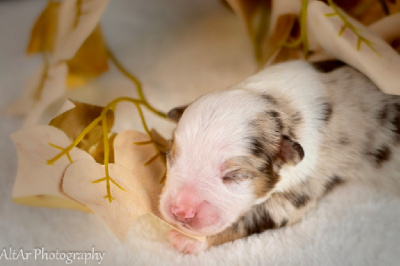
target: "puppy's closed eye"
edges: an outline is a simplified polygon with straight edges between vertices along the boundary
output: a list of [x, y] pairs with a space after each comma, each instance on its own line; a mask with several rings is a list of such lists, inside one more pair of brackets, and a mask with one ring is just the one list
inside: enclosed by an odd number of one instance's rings
[[222, 176], [222, 181], [226, 184], [232, 183], [233, 182], [238, 183], [241, 181], [250, 177], [250, 174], [245, 171], [243, 171], [239, 169], [237, 169], [229, 171]]

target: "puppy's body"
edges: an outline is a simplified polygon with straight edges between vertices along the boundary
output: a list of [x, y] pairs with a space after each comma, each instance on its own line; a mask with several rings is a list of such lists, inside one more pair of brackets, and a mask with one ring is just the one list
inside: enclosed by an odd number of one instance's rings
[[166, 219], [191, 234], [207, 235], [207, 244], [196, 242], [182, 235], [174, 233], [170, 241], [183, 252], [197, 252], [207, 247], [296, 222], [306, 212], [314, 207], [318, 199], [337, 185], [354, 180], [363, 180], [398, 192], [400, 185], [400, 97], [385, 95], [362, 74], [348, 66], [334, 65], [327, 69], [324, 64], [312, 65], [301, 60], [277, 65], [264, 70], [226, 91], [221, 91], [200, 97], [186, 109], [176, 129], [168, 160], [168, 173], [167, 182], [161, 200], [160, 209]]

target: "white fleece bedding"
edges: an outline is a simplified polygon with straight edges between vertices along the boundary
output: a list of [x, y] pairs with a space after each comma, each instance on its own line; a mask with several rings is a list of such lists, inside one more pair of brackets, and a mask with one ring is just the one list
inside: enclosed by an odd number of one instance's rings
[[[169, 244], [165, 236], [167, 228], [145, 216], [133, 224], [125, 242], [121, 244], [96, 215], [72, 211], [34, 208], [13, 204], [10, 200], [17, 164], [16, 152], [8, 136], [19, 128], [21, 119], [2, 116], [0, 122], [0, 252], [9, 247], [31, 251], [35, 248], [43, 247], [48, 251], [90, 251], [94, 245], [96, 251], [104, 251], [105, 255], [101, 265], [400, 265], [400, 197], [370, 187], [349, 183], [337, 188], [320, 202], [316, 210], [305, 216], [302, 221], [293, 226], [256, 235], [217, 247], [196, 256], [178, 254]], [[102, 20], [107, 41], [123, 63], [142, 80], [149, 100], [156, 106], [166, 111], [173, 106], [189, 102], [203, 93], [228, 86], [251, 74], [255, 69], [250, 44], [239, 21], [234, 14], [221, 7], [217, 0], [188, 1], [180, 0], [118, 0], [111, 1]], [[23, 54], [32, 22], [47, 1], [41, 0], [9, 0], [0, 2], [0, 109], [21, 93], [25, 80], [36, 71], [40, 62], [37, 58], [26, 59]], [[104, 104], [113, 98], [123, 95], [132, 96], [134, 91], [129, 82], [113, 69], [85, 89], [70, 92], [70, 97], [100, 104]], [[128, 128], [141, 129], [131, 107], [123, 106], [118, 109], [116, 131]], [[65, 261], [47, 260], [6, 260], [0, 258], [0, 265], [65, 265]], [[169, 123], [153, 119], [148, 115], [152, 125], [168, 136], [173, 126]], [[97, 261], [90, 260], [87, 265], [97, 265]], [[81, 265], [83, 261], [77, 261], [72, 265]]]

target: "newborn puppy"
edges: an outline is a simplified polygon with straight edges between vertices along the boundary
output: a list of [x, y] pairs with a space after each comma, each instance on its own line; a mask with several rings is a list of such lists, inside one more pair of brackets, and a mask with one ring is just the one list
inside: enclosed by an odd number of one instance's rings
[[168, 173], [160, 204], [160, 211], [166, 220], [191, 235], [206, 236], [206, 242], [201, 242], [174, 231], [169, 234], [170, 240], [177, 249], [186, 253], [196, 253], [209, 247], [275, 228], [286, 226], [298, 222], [306, 212], [315, 207], [317, 200], [337, 185], [354, 180], [363, 180], [398, 191], [400, 184], [400, 97], [383, 94], [371, 81], [358, 71], [337, 61], [330, 61], [311, 64], [304, 61], [293, 61], [269, 67], [228, 90], [219, 91], [202, 96], [186, 108], [182, 107], [170, 111], [169, 115], [179, 121], [173, 135], [167, 158]]

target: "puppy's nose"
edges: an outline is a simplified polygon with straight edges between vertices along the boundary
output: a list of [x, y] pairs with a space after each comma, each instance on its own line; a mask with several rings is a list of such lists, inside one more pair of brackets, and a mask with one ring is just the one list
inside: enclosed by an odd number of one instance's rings
[[191, 221], [195, 218], [196, 214], [196, 208], [188, 207], [184, 208], [184, 207], [175, 206], [171, 206], [171, 211], [173, 214], [176, 220], [177, 220], [183, 223], [187, 223]]

